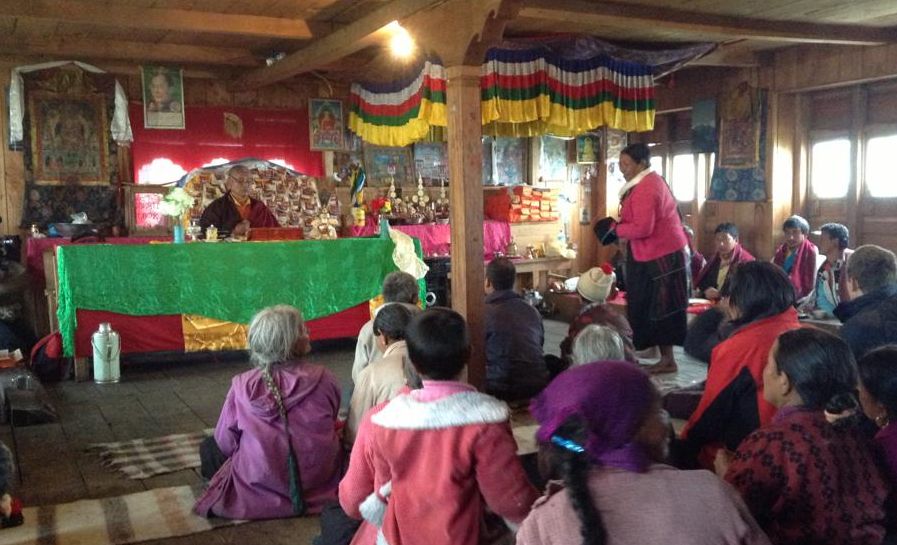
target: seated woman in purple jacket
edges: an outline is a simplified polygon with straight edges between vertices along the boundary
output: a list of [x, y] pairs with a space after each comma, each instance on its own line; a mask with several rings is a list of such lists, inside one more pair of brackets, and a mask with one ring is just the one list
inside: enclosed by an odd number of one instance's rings
[[769, 545], [769, 541], [733, 489], [707, 471], [680, 471], [663, 463], [668, 454], [669, 419], [662, 407], [661, 397], [647, 374], [629, 362], [602, 361], [575, 367], [557, 376], [532, 403], [531, 412], [540, 425], [536, 436], [540, 444], [540, 467], [552, 478], [543, 497], [536, 501], [517, 533], [517, 545], [593, 545], [616, 544], [665, 545]]
[[208, 488], [193, 507], [197, 514], [237, 519], [270, 519], [319, 512], [326, 502], [335, 501], [344, 458], [335, 427], [341, 396], [337, 379], [323, 367], [306, 363], [301, 359], [309, 350], [309, 339], [301, 313], [294, 306], [278, 305], [261, 310], [251, 321], [248, 336], [251, 360], [255, 368], [234, 377], [213, 436], [200, 445], [203, 477], [211, 479]]

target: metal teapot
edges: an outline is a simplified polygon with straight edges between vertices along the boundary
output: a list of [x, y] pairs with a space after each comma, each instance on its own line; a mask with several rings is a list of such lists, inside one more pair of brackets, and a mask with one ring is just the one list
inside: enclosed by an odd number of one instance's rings
[[506, 247], [504, 254], [510, 257], [515, 257], [519, 255], [519, 249], [516, 241], [512, 238]]

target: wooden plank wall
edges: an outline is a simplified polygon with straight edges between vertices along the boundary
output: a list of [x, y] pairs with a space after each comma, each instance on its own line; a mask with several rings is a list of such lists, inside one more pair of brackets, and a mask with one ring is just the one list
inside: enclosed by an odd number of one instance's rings
[[851, 229], [852, 246], [871, 243], [897, 250], [897, 199], [874, 199], [865, 194], [859, 183], [863, 175], [863, 165], [852, 160], [847, 198], [827, 202], [813, 198], [808, 185], [808, 166], [810, 137], [814, 134], [840, 133], [853, 139], [862, 150], [866, 138], [878, 131], [897, 132], [897, 45], [870, 47], [803, 46], [785, 49], [773, 54], [766, 67], [771, 85], [780, 101], [777, 124], [781, 128], [791, 125], [793, 141], [790, 158], [793, 166], [791, 173], [775, 172], [773, 188], [784, 190], [789, 184], [793, 192], [793, 209], [805, 215], [814, 227], [829, 221], [844, 223]]
[[[745, 69], [696, 68], [677, 73], [672, 81], [658, 86], [657, 93], [659, 113], [655, 131], [650, 135], [634, 135], [632, 140], [642, 140], [661, 141], [669, 152], [689, 146], [689, 137], [685, 120], [690, 118], [689, 110], [695, 101], [711, 98], [718, 98], [726, 91], [745, 81], [755, 86], [764, 86], [765, 74], [759, 69]], [[776, 218], [791, 207], [790, 173], [779, 170], [779, 175], [789, 175], [788, 191], [773, 191], [772, 177], [768, 176], [767, 188], [771, 197], [767, 202], [736, 202], [704, 200], [707, 188], [699, 192], [695, 203], [684, 203], [685, 212], [691, 215], [689, 222], [696, 232], [698, 249], [705, 254], [713, 253], [713, 231], [720, 222], [733, 222], [739, 226], [743, 241], [752, 253], [761, 258], [771, 258], [777, 232], [773, 227]], [[785, 158], [791, 161], [790, 144], [786, 133], [780, 130], [781, 137], [777, 140], [773, 121], [775, 117], [771, 115], [769, 124], [771, 129], [767, 136], [767, 172], [774, 172], [773, 165]], [[788, 200], [787, 206], [778, 206], [784, 200]], [[774, 164], [773, 157], [779, 158]], [[788, 152], [782, 156], [782, 150]]]

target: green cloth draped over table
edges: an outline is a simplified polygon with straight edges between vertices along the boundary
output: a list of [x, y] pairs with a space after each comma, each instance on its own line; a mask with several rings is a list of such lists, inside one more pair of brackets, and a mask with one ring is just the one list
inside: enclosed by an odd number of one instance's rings
[[[333, 314], [357, 305], [379, 295], [385, 275], [397, 269], [392, 256], [394, 245], [389, 238], [348, 238], [335, 240], [240, 243], [216, 243], [125, 245], [73, 245], [58, 247], [58, 316], [65, 354], [73, 356], [77, 309], [98, 310], [138, 316], [184, 314], [194, 314], [246, 324], [259, 309], [276, 304], [289, 304], [301, 309], [306, 320]], [[419, 242], [415, 240], [415, 249], [420, 252]]]

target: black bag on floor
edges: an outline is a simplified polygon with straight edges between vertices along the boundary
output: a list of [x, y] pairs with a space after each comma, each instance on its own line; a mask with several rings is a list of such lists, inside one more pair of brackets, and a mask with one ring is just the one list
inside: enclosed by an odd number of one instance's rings
[[70, 376], [72, 369], [72, 358], [63, 357], [61, 334], [55, 332], [46, 336], [36, 343], [31, 351], [30, 370], [38, 377], [41, 382], [52, 382], [66, 379]]

